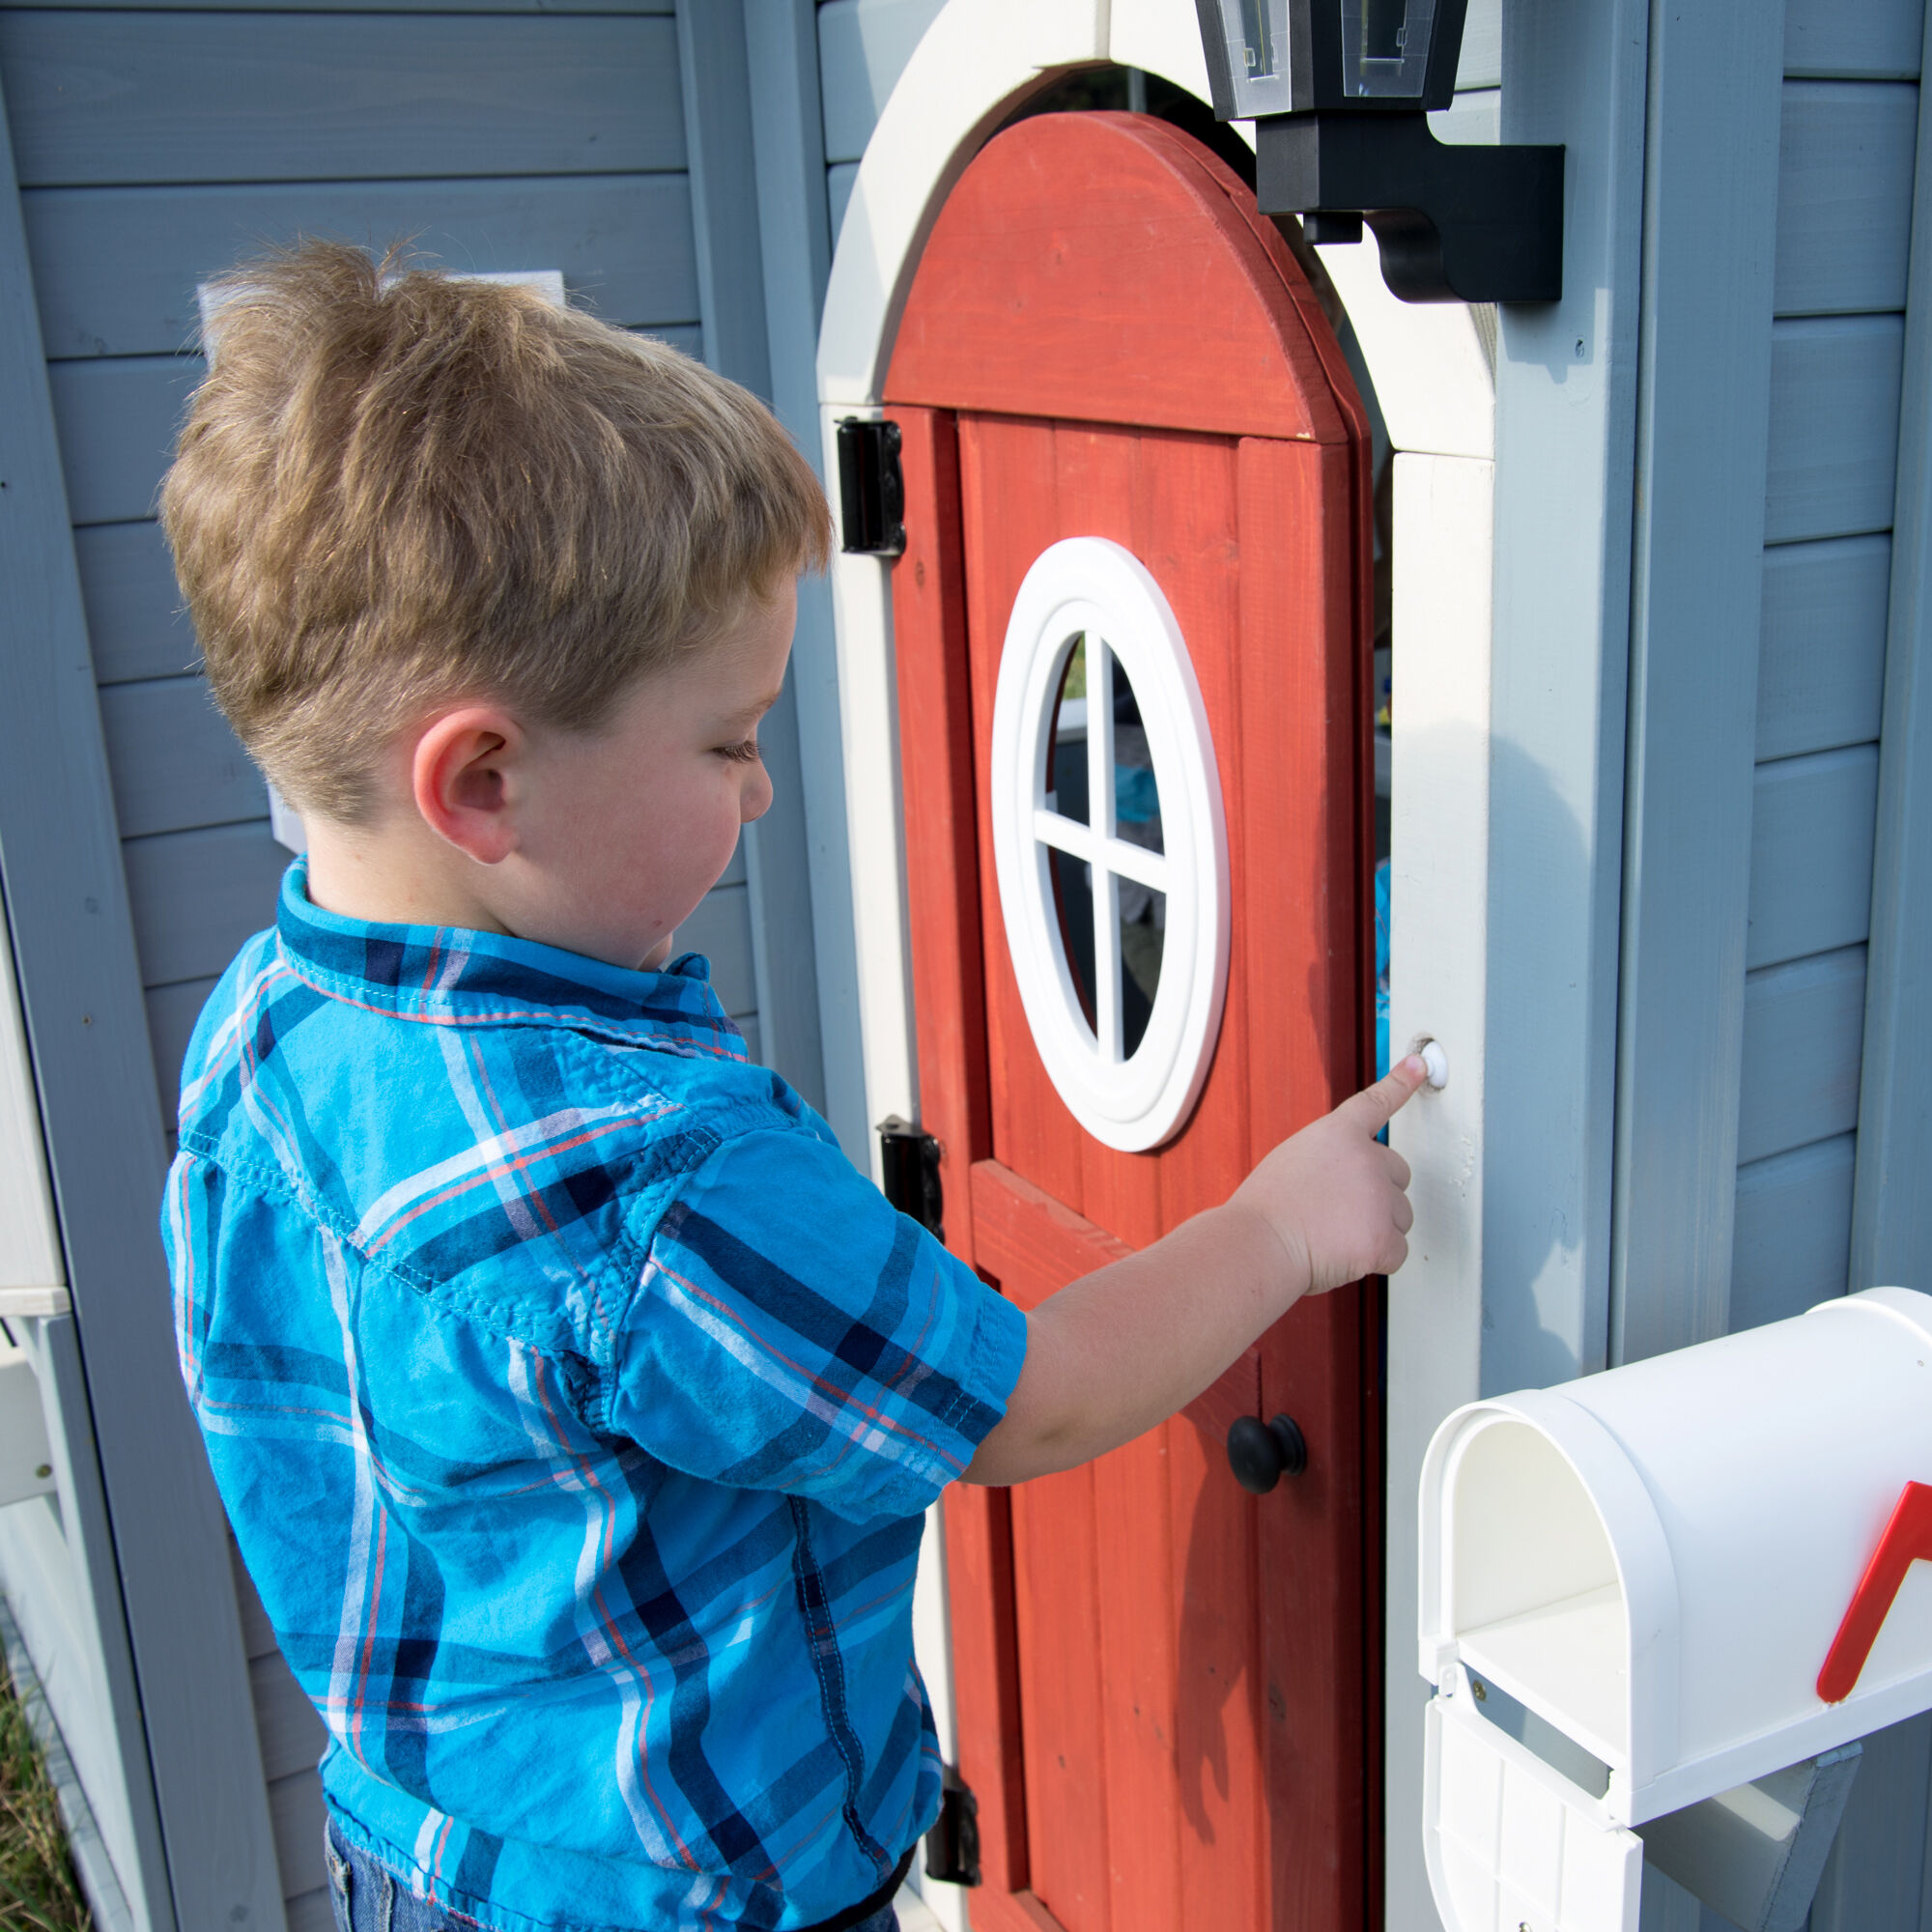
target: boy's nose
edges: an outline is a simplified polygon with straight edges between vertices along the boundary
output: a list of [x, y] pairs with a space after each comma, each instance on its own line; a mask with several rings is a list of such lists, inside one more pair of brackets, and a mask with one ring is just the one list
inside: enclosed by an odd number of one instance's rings
[[773, 786], [768, 773], [760, 762], [754, 769], [753, 780], [746, 787], [741, 802], [742, 822], [749, 823], [764, 815], [773, 801]]

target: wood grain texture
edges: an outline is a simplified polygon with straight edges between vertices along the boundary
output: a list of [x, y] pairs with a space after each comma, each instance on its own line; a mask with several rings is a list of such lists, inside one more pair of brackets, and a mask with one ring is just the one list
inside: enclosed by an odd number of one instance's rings
[[107, 685], [134, 679], [180, 676], [199, 668], [200, 651], [174, 577], [172, 561], [157, 522], [144, 521], [89, 526], [74, 532], [74, 545], [97, 683]]
[[[1780, 230], [1779, 132], [1785, 91], [1778, 49], [1754, 0], [1713, 0], [1715, 4], [1655, 14], [1651, 29], [1652, 92], [1645, 163], [1645, 343], [1638, 395], [1611, 1257], [1609, 1361], [1632, 1362], [1725, 1333], [1736, 1188], [1738, 1099], [1752, 880], [1756, 701], [1773, 377], [1774, 271]], [[1782, 884], [1776, 850], [1763, 896]]]
[[266, 816], [255, 822], [128, 841], [125, 850], [127, 888], [141, 966], [142, 984], [149, 987], [220, 975], [247, 936], [272, 923], [280, 879], [291, 855], [271, 838]]
[[[1239, 923], [1250, 987], [1250, 1052], [1263, 1076], [1250, 1083], [1251, 1142], [1258, 1153], [1340, 1101], [1365, 1072], [1368, 974], [1362, 922], [1367, 867], [1367, 654], [1351, 647], [1364, 606], [1366, 482], [1351, 451], [1249, 440], [1241, 444], [1243, 706], [1238, 727], [1239, 807], [1251, 838], [1252, 896]], [[1379, 1539], [1368, 1442], [1380, 1435], [1363, 1374], [1362, 1291], [1350, 1289], [1297, 1307], [1262, 1341], [1263, 1414], [1293, 1414], [1310, 1444], [1310, 1468], [1264, 1499], [1257, 1513], [1260, 1574], [1268, 1580], [1259, 1602], [1272, 1909], [1278, 1925], [1312, 1928], [1364, 1924], [1368, 1906], [1357, 1874], [1369, 1857], [1369, 1768], [1359, 1742], [1375, 1730], [1368, 1688], [1379, 1648], [1364, 1574]], [[1302, 967], [1292, 989], [1280, 983], [1288, 960]]]
[[1778, 316], [1896, 310], [1905, 307], [1919, 93], [1913, 84], [1787, 81], [1782, 88], [1774, 305]]
[[757, 1002], [752, 949], [751, 911], [747, 885], [715, 885], [678, 930], [674, 944], [678, 952], [697, 952], [710, 960], [712, 984], [727, 1013], [736, 1015], [755, 1012]]
[[1874, 535], [1816, 544], [1774, 547], [1765, 554], [1757, 692], [1756, 757], [1761, 761], [1874, 741], [1880, 736], [1892, 546], [1888, 536]]
[[164, 1123], [171, 1132], [176, 1124], [178, 1096], [186, 1050], [201, 1010], [218, 980], [218, 977], [207, 977], [156, 987], [144, 994], [156, 1085]]
[[[1932, 1168], [1932, 1091], [1919, 1073], [1916, 1050], [1932, 999], [1932, 101], [1921, 103], [1910, 312], [1908, 317], [1875, 862], [1870, 957], [1852, 1271], [1855, 1283], [1932, 1280], [1932, 1220], [1923, 1209], [1924, 1178]], [[1932, 1872], [1927, 1873], [1924, 1915], [1932, 1919]]]
[[1866, 966], [1864, 947], [1852, 948], [1751, 974], [1746, 987], [1744, 1055], [1739, 1109], [1738, 1159], [1741, 1165], [1845, 1132], [1857, 1125]]
[[942, 1189], [958, 1209], [946, 1216], [946, 1243], [970, 1265], [977, 1261], [970, 1172], [991, 1150], [991, 1131], [983, 1017], [984, 982], [979, 910], [979, 853], [956, 433], [952, 414], [901, 407], [895, 413], [902, 436], [901, 467], [905, 481], [907, 548], [892, 573], [901, 769], [915, 778], [905, 788], [906, 876], [923, 1128], [940, 1143]]
[[[1330, 1105], [1360, 1074], [1367, 1035], [1362, 957], [1367, 866], [1366, 430], [1336, 352], [1248, 212], [1172, 135], [1131, 128], [1137, 167], [1169, 171], [1267, 305], [1275, 392], [1260, 404], [1334, 426], [1329, 440], [1234, 440], [1160, 422], [1110, 421], [1103, 384], [1160, 394], [1131, 361], [1092, 376], [1075, 421], [1021, 414], [1013, 402], [957, 414], [963, 622], [953, 613], [932, 538], [914, 529], [895, 582], [903, 769], [923, 781], [907, 810], [924, 1111], [926, 1074], [971, 1062], [930, 1024], [924, 949], [972, 1033], [958, 961], [971, 905], [926, 920], [918, 903], [976, 863], [990, 1152], [971, 1165], [972, 1257], [1024, 1309], [1223, 1197], [1264, 1145]], [[1083, 1469], [1029, 1484], [1011, 1497], [1014, 1630], [1028, 1889], [974, 1898], [976, 1925], [1059, 1920], [1072, 1932], [1157, 1932], [1205, 1913], [1217, 1923], [1359, 1926], [1367, 1914], [1370, 1588], [1364, 1575], [1374, 1393], [1363, 1371], [1366, 1297], [1341, 1294], [1288, 1327], [1275, 1382], [1328, 1462], [1304, 1495], [1252, 1504], [1226, 1473], [1225, 1430], [1236, 1415], [1265, 1412], [1265, 1354], [1253, 1350], [1188, 1412]], [[939, 803], [960, 792], [958, 740], [970, 716], [973, 772], [983, 772], [1005, 627], [1023, 574], [1046, 544], [1074, 533], [1112, 537], [1143, 559], [1162, 585], [1187, 641], [1222, 764], [1236, 941], [1216, 1058], [1192, 1116], [1171, 1145], [1151, 1155], [1121, 1155], [1080, 1135], [1044, 1074], [1019, 1002], [989, 866], [988, 801], [974, 796], [975, 840]], [[909, 510], [945, 522], [943, 410], [986, 375], [981, 342], [901, 339], [885, 390], [906, 432]], [[925, 253], [908, 308], [943, 319], [953, 290], [996, 310], [1038, 270], [1045, 241], [1012, 242], [990, 197], [980, 226], [945, 224], [974, 186], [970, 170]], [[1015, 128], [1001, 161], [1027, 185], [1029, 146], [1093, 150], [1070, 179], [1108, 179], [1099, 214], [1065, 196], [1051, 248], [1096, 264], [1114, 232], [1120, 129], [1091, 116]], [[1260, 1606], [1278, 1590], [1299, 1591], [1298, 1778], [1292, 1801], [1277, 1795]], [[1050, 274], [1012, 315], [1007, 371], [1093, 341], [1093, 314]], [[997, 1631], [994, 1607], [954, 1591], [954, 1630], [980, 1650]], [[966, 664], [948, 668], [940, 643], [963, 631]], [[1264, 1542], [1274, 1509], [1293, 1519], [1278, 1548]], [[1172, 316], [1199, 300], [1193, 283], [1166, 302]], [[973, 1680], [961, 1662], [962, 1725]]]
[[1834, 76], [1870, 79], [1915, 79], [1920, 71], [1922, 9], [1919, 0], [1862, 0], [1857, 6], [1844, 6], [1840, 0], [1788, 0], [1784, 15], [1784, 71], [1788, 76]]
[[[943, 207], [905, 310], [885, 389], [888, 400], [1041, 416], [1340, 441], [1346, 433], [1301, 313], [1283, 298], [1285, 243], [1278, 258], [1236, 213], [1211, 156], [1178, 163], [1161, 124], [1127, 115], [1089, 114], [1025, 121], [988, 144]], [[1083, 179], [1105, 188], [1100, 207], [1078, 225], [1066, 222], [1069, 185]], [[1055, 336], [1029, 327], [1034, 314], [1056, 314], [1067, 325]], [[990, 261], [1002, 262], [1000, 278], [984, 272]], [[1185, 289], [1178, 307], [1166, 291]]]
[[278, 1650], [250, 1662], [250, 1679], [264, 1771], [270, 1783], [298, 1773], [314, 1774], [327, 1743], [327, 1732], [315, 1709]]
[[1892, 522], [1895, 457], [1898, 438], [1903, 324], [1894, 316], [1783, 321], [1773, 326], [1772, 392], [1765, 540], [1774, 543], [1888, 529]]
[[1747, 1165], [1739, 1172], [1730, 1314], [1732, 1332], [1798, 1315], [1818, 1302], [1846, 1293], [1851, 1233], [1856, 1137], [1846, 1134]]
[[269, 1786], [269, 1803], [273, 1825], [274, 1844], [284, 1897], [298, 1897], [327, 1884], [324, 1840], [327, 1811], [320, 1777], [313, 1769], [285, 1776]]
[[1812, 1932], [1878, 1932], [1878, 1927], [1916, 1932], [1922, 1923], [1922, 1893], [1928, 1811], [1932, 1806], [1932, 1713], [1873, 1733], [1862, 1740], [1864, 1757], [1851, 1792], [1840, 1830], [1821, 1878], [1808, 1923]]
[[159, 1821], [163, 1846], [123, 1881], [141, 1891], [153, 1924], [187, 1928], [243, 1922], [261, 1932], [281, 1927], [281, 1898], [220, 1508], [192, 1419], [181, 1399], [166, 1281], [153, 1216], [166, 1163], [128, 896], [71, 547], [49, 390], [8, 141], [0, 128], [0, 412], [9, 439], [8, 489], [0, 495], [0, 858], [71, 1285], [85, 1352], [72, 1341], [73, 1415], [90, 1414], [105, 1506], [90, 1593], [97, 1621], [124, 1628], [133, 1665], [121, 1755], [131, 1804]]
[[978, 1797], [982, 1866], [991, 1898], [1022, 1891], [1028, 1883], [1028, 1857], [1009, 1491], [955, 1484], [947, 1490], [943, 1504], [957, 1746], [961, 1776]]
[[304, 236], [331, 236], [380, 251], [403, 240], [433, 265], [460, 270], [559, 270], [572, 304], [625, 327], [695, 324], [700, 319], [688, 180], [678, 173], [582, 177], [31, 189], [22, 199], [43, 323], [50, 357], [164, 355], [189, 348], [199, 337], [195, 285], [271, 246]]
[[[1019, 584], [1038, 551], [1062, 530], [1056, 517], [1056, 433], [1050, 425], [966, 416], [959, 423], [962, 519], [966, 555], [975, 771], [990, 770], [990, 730], [1004, 634]], [[984, 968], [992, 1153], [1076, 1212], [1085, 1208], [1080, 1130], [1048, 1077], [1035, 1045], [1009, 965], [1009, 952], [994, 867], [982, 863], [980, 874], [980, 922]], [[991, 805], [982, 786], [977, 799], [978, 850], [992, 853]]]
[[120, 829], [124, 838], [217, 825], [261, 817], [267, 810], [267, 791], [261, 775], [214, 705], [204, 677], [189, 676], [118, 684], [101, 691], [102, 723]]
[[105, 32], [100, 15], [22, 10], [0, 14], [0, 51], [22, 186], [632, 173], [682, 167], [686, 158], [674, 25], [663, 17], [488, 15], [466, 21], [459, 32], [435, 15], [129, 12]]
[[176, 439], [191, 394], [206, 371], [198, 355], [59, 361], [48, 368], [71, 520], [75, 526], [139, 521], [154, 516], [160, 480], [172, 459]]
[[1861, 943], [1869, 930], [1878, 757], [1876, 747], [1861, 746], [1758, 766], [1751, 821], [1750, 905], [1747, 966], [1754, 968]]
[[240, 1555], [232, 1531], [228, 1535], [229, 1558], [247, 1656], [251, 1663], [276, 1649], [274, 1633]]
[[324, 1887], [284, 1901], [288, 1932], [335, 1932], [336, 1923], [331, 1895], [327, 1888]]
[[818, 46], [827, 161], [855, 163], [861, 156], [896, 80], [940, 8], [941, 0], [824, 0], [817, 10]]

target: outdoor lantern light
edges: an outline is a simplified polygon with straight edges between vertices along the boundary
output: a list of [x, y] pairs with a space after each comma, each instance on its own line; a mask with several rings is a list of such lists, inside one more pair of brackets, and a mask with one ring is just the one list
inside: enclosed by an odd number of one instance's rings
[[1562, 147], [1439, 144], [1428, 128], [1426, 113], [1451, 104], [1467, 0], [1196, 0], [1216, 112], [1220, 118], [1256, 120], [1259, 207], [1269, 215], [1300, 214], [1309, 240], [1324, 242], [1359, 242], [1364, 219], [1377, 235], [1387, 285], [1405, 300], [1554, 300], [1561, 295]]

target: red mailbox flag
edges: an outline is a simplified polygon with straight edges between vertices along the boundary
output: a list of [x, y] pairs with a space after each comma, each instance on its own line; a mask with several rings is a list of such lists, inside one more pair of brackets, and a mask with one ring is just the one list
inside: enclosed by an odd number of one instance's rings
[[1817, 1679], [1817, 1694], [1828, 1703], [1841, 1702], [1852, 1693], [1913, 1560], [1932, 1560], [1932, 1485], [1908, 1482], [1857, 1587]]

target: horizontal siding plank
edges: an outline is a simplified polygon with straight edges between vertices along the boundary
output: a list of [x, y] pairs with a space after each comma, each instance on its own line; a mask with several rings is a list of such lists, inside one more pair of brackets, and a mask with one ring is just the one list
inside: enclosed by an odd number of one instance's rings
[[123, 847], [142, 980], [149, 988], [221, 974], [247, 936], [273, 923], [280, 879], [290, 855], [272, 839], [266, 817], [253, 823], [129, 840]]
[[1908, 1932], [1925, 1923], [1924, 1874], [1928, 1803], [1932, 1801], [1932, 1715], [1921, 1715], [1867, 1735], [1861, 1742], [1864, 1754], [1847, 1803], [1843, 1820], [1820, 1878], [1808, 1924], [1811, 1932]]
[[335, 1932], [337, 1922], [329, 1890], [325, 1887], [285, 1901], [286, 1932]]
[[164, 1123], [172, 1130], [177, 1118], [181, 1075], [190, 1038], [202, 1009], [218, 980], [217, 975], [154, 987], [145, 996], [151, 1045]]
[[675, 952], [697, 952], [710, 961], [712, 985], [726, 1013], [752, 1012], [756, 1005], [748, 888], [742, 885], [714, 886], [675, 934]]
[[1890, 537], [1875, 535], [1821, 543], [1778, 546], [1766, 551], [1759, 668], [1756, 754], [1761, 761], [1874, 741], [1880, 734], [1891, 558]]
[[20, 186], [634, 172], [683, 168], [685, 152], [675, 27], [665, 17], [477, 16], [455, 30], [441, 17], [376, 14], [141, 13], [112, 15], [45, 11], [0, 14], [0, 58]]
[[242, 1629], [245, 1652], [250, 1662], [276, 1649], [276, 1643], [272, 1629], [260, 1603], [259, 1597], [242, 1560], [238, 1546], [231, 1532], [229, 1539], [229, 1555]]
[[1905, 306], [1919, 93], [1914, 84], [1790, 81], [1783, 88], [1774, 304], [1778, 315], [1896, 310]]
[[1500, 88], [1502, 73], [1502, 0], [1468, 0], [1455, 86], [1457, 93]]
[[159, 482], [172, 457], [174, 443], [189, 399], [206, 367], [195, 355], [53, 362], [48, 369], [71, 520], [76, 525], [133, 522], [154, 516]]
[[124, 838], [257, 819], [268, 810], [266, 786], [260, 774], [214, 705], [205, 677], [193, 676], [118, 684], [100, 691], [100, 709], [119, 826]]
[[464, 270], [559, 270], [572, 302], [622, 327], [695, 323], [699, 311], [688, 178], [674, 173], [541, 179], [29, 190], [22, 198], [44, 340], [49, 357], [175, 354], [197, 339], [196, 285], [274, 244], [315, 235], [347, 240], [378, 251], [406, 239], [430, 265]]
[[[71, 519], [76, 526], [133, 522], [151, 517], [188, 401], [205, 369], [202, 358], [193, 355], [64, 360], [48, 365]], [[644, 331], [695, 356], [701, 355], [702, 330], [696, 327], [665, 327]]]
[[301, 1689], [278, 1649], [250, 1662], [249, 1672], [265, 1776], [271, 1783], [287, 1776], [318, 1769], [327, 1734], [313, 1705]]
[[940, 11], [942, 0], [827, 0], [818, 10], [819, 64], [826, 157], [831, 162], [856, 161], [862, 156], [881, 111], [917, 45]]
[[1864, 999], [1865, 951], [1858, 947], [1751, 973], [1746, 986], [1738, 1147], [1739, 1166], [1853, 1130], [1857, 1120]]
[[1782, 321], [1774, 325], [1765, 540], [1773, 543], [1887, 530], [1891, 523], [1902, 367], [1903, 322], [1895, 316]]
[[1738, 1174], [1729, 1316], [1733, 1331], [1785, 1319], [1846, 1292], [1857, 1136], [1846, 1134], [1746, 1166]]
[[75, 531], [75, 549], [97, 681], [108, 685], [134, 679], [179, 675], [198, 668], [199, 648], [180, 596], [165, 540], [156, 522], [147, 520], [84, 527]]
[[1746, 962], [1747, 970], [1859, 944], [1868, 935], [1877, 800], [1878, 752], [1868, 744], [1758, 766], [1754, 781], [1749, 918]]
[[1921, 63], [1922, 0], [1786, 0], [1784, 68], [1787, 75], [1910, 79], [1918, 76]]
[[284, 1898], [299, 1896], [327, 1885], [324, 1840], [326, 1808], [320, 1776], [311, 1769], [270, 1783], [269, 1804]]

